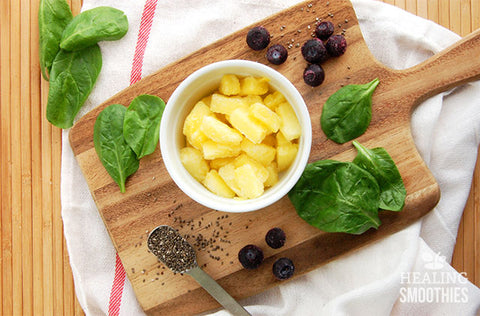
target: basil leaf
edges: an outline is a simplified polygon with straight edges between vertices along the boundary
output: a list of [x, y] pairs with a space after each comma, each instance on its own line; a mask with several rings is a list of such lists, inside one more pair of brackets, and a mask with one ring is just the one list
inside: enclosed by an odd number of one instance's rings
[[353, 145], [357, 148], [358, 152], [357, 156], [352, 162], [371, 173], [378, 182], [380, 189], [380, 202], [379, 207], [384, 210], [399, 211], [402, 209], [405, 203], [406, 191], [404, 184], [399, 171], [393, 160], [384, 148], [380, 148], [368, 149], [356, 141], [353, 141]]
[[288, 194], [299, 216], [311, 225], [327, 232], [343, 232], [353, 234], [360, 234], [373, 227], [378, 229], [380, 222], [378, 215], [379, 197], [379, 187], [374, 177], [365, 170], [350, 162], [342, 162], [330, 160], [323, 160], [308, 164], [300, 179]]
[[97, 117], [94, 127], [94, 146], [98, 156], [106, 170], [119, 186], [122, 193], [125, 193], [125, 182], [128, 176], [136, 172], [139, 166], [139, 162], [135, 154], [125, 141], [123, 135], [123, 125], [126, 108], [122, 105], [116, 103], [105, 108]]
[[75, 117], [87, 98], [93, 88], [102, 66], [102, 57], [99, 46], [95, 45], [86, 49], [73, 52], [68, 52], [61, 50], [57, 55], [52, 66], [46, 114], [48, 120], [54, 125], [61, 128], [68, 128], [72, 126]]
[[72, 13], [69, 6], [65, 0], [40, 0], [38, 13], [39, 33], [39, 52], [40, 66], [43, 78], [48, 81], [49, 80], [47, 72], [50, 72], [55, 57], [60, 49], [59, 45], [61, 40], [63, 31], [67, 25], [73, 18]]
[[126, 16], [123, 11], [110, 7], [102, 6], [82, 12], [78, 15], [68, 24], [63, 33], [61, 40], [60, 47], [65, 50], [72, 51], [82, 49], [95, 44], [100, 41], [109, 40], [107, 41], [117, 40], [123, 37], [128, 32], [128, 21]]
[[165, 102], [159, 97], [151, 95], [140, 95], [133, 100], [127, 110], [125, 115], [123, 133], [124, 131], [124, 137], [127, 143], [134, 151], [139, 159], [154, 152], [158, 142], [159, 138], [160, 121], [165, 107]]
[[363, 134], [370, 124], [372, 113], [371, 104], [372, 106], [372, 94], [379, 83], [379, 79], [375, 79], [369, 83], [361, 85], [348, 85], [341, 88], [327, 99], [322, 111], [321, 120], [321, 125], [322, 129], [328, 138], [338, 143], [344, 143], [357, 137]]

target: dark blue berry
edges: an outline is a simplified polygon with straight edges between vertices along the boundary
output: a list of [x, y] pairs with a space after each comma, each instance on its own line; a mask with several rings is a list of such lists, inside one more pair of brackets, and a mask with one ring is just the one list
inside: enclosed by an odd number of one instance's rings
[[247, 35], [246, 39], [248, 46], [254, 50], [261, 50], [265, 48], [269, 45], [270, 41], [270, 35], [268, 31], [264, 27], [260, 26], [257, 26], [251, 29], [250, 29]]
[[258, 246], [252, 245], [251, 244], [244, 247], [240, 250], [238, 254], [238, 258], [240, 262], [245, 269], [256, 269], [263, 261], [264, 257], [263, 252]]
[[323, 69], [320, 65], [316, 64], [309, 64], [304, 71], [303, 76], [304, 82], [309, 85], [314, 87], [318, 86], [323, 82], [325, 78], [325, 74]]
[[271, 248], [276, 249], [280, 248], [284, 245], [286, 240], [286, 236], [283, 230], [277, 227], [278, 228], [273, 228], [268, 231], [265, 237], [266, 242]]
[[316, 28], [315, 31], [317, 37], [322, 40], [326, 40], [333, 34], [334, 30], [334, 24], [330, 21], [325, 21], [320, 23], [319, 23]]
[[320, 63], [326, 60], [328, 57], [327, 51], [323, 43], [320, 39], [314, 38], [316, 39], [311, 39], [305, 42], [301, 49], [302, 54], [306, 61], [310, 63]]
[[276, 65], [279, 65], [285, 62], [288, 56], [288, 53], [285, 47], [279, 44], [274, 44], [276, 45], [273, 45], [267, 50], [266, 57], [268, 61]]
[[332, 35], [327, 41], [325, 45], [329, 55], [336, 57], [343, 55], [345, 52], [347, 47], [347, 43], [345, 37], [341, 35]]
[[273, 266], [272, 270], [275, 277], [279, 280], [284, 280], [289, 278], [294, 274], [295, 268], [295, 267], [292, 261], [288, 258], [283, 257], [277, 260], [273, 265]]

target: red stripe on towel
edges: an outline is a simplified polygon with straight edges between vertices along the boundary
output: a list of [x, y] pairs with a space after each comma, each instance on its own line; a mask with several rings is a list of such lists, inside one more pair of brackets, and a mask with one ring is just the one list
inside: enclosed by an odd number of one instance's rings
[[[141, 79], [144, 56], [145, 51], [149, 37], [154, 16], [157, 3], [158, 0], [146, 0], [141, 19], [140, 25], [133, 61], [131, 73], [130, 84], [134, 84]], [[108, 316], [117, 316], [120, 314], [120, 310], [123, 292], [125, 284], [126, 272], [117, 252], [116, 256], [115, 273], [110, 295], [108, 310]]]

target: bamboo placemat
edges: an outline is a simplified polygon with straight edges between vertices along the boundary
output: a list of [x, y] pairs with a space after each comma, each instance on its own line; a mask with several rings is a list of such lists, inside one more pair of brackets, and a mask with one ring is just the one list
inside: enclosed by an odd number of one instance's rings
[[[38, 25], [37, 20], [38, 0], [0, 0], [0, 160], [0, 236], [1, 240], [0, 255], [0, 315], [83, 315], [82, 310], [75, 297], [73, 281], [63, 234], [61, 215], [60, 192], [61, 130], [51, 126], [44, 117], [47, 95], [47, 83], [41, 79], [38, 61]], [[465, 272], [470, 280], [479, 287], [480, 280], [480, 158], [477, 162], [471, 191], [459, 229], [452, 266], [461, 272]], [[383, 0], [417, 15], [431, 20], [463, 36], [480, 27], [480, 0]], [[82, 0], [67, 0], [75, 15], [80, 11]]]

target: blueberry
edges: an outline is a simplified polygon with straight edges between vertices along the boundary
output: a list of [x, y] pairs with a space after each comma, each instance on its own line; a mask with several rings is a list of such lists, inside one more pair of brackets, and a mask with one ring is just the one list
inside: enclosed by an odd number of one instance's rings
[[326, 40], [333, 34], [334, 30], [334, 24], [330, 21], [325, 21], [320, 23], [319, 23], [316, 28], [315, 31], [317, 37], [322, 40]]
[[272, 270], [275, 277], [279, 280], [284, 280], [289, 278], [294, 274], [295, 268], [295, 267], [292, 261], [288, 258], [283, 257], [283, 258], [278, 259], [273, 265], [273, 266]]
[[320, 63], [326, 60], [328, 57], [327, 51], [323, 43], [320, 39], [314, 38], [316, 39], [311, 39], [305, 42], [301, 49], [302, 54], [306, 61], [312, 63]]
[[255, 269], [262, 263], [264, 258], [263, 252], [259, 247], [250, 244], [244, 247], [240, 250], [238, 254], [238, 258], [240, 262], [245, 269]]
[[266, 56], [267, 60], [273, 64], [278, 65], [279, 65], [285, 62], [288, 56], [288, 53], [285, 47], [279, 44], [275, 44], [270, 47], [267, 51]]
[[283, 230], [277, 227], [278, 228], [273, 228], [268, 231], [265, 237], [266, 242], [271, 248], [276, 249], [280, 248], [285, 244], [286, 236]]
[[323, 68], [319, 65], [315, 64], [309, 64], [304, 71], [303, 76], [304, 82], [309, 85], [314, 87], [318, 86], [324, 81], [325, 75]]
[[332, 35], [327, 41], [325, 45], [328, 52], [331, 56], [337, 57], [343, 55], [345, 52], [347, 47], [347, 43], [345, 37], [341, 35]]
[[247, 35], [246, 39], [248, 46], [254, 50], [261, 50], [265, 48], [269, 45], [270, 41], [270, 35], [268, 31], [268, 30], [261, 26], [257, 26], [251, 29], [250, 29]]

